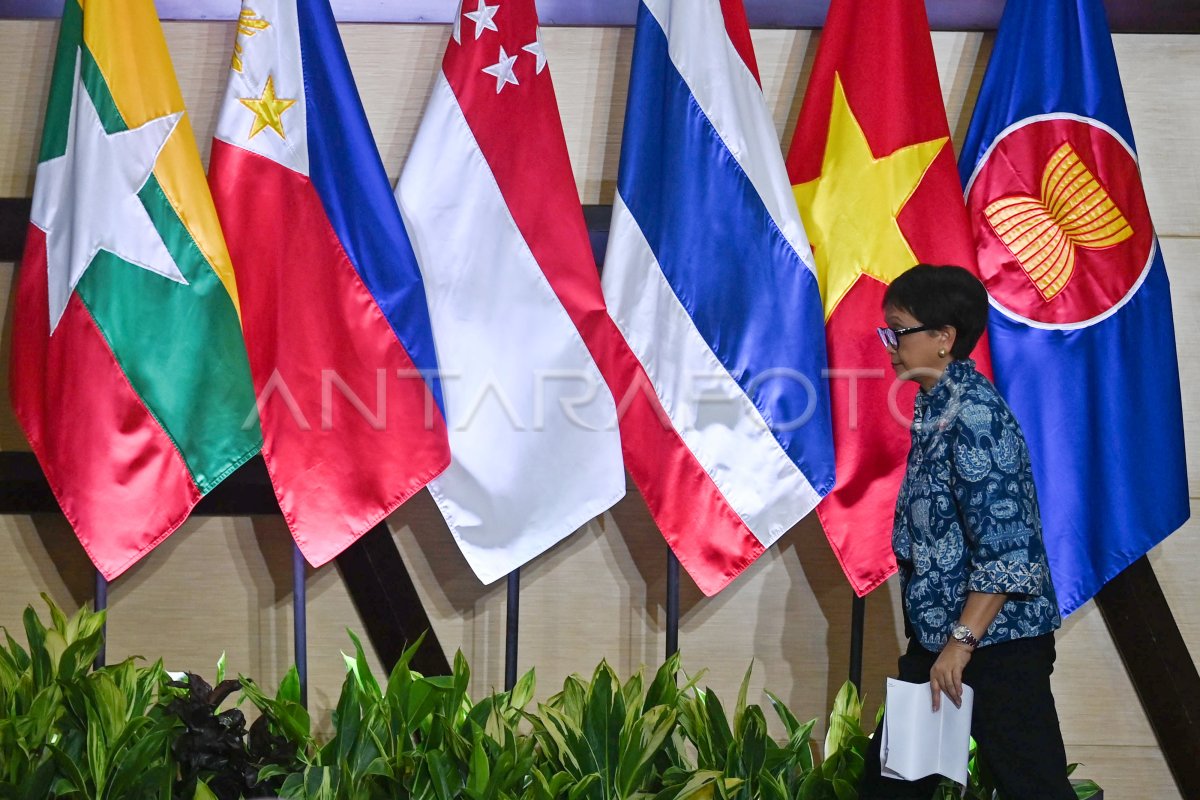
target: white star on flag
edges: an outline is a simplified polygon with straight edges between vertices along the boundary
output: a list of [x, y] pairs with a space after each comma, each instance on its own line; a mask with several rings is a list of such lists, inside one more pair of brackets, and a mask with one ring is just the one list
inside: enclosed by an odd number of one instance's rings
[[536, 32], [535, 41], [523, 47], [522, 50], [533, 54], [536, 58], [536, 74], [540, 74], [543, 70], [547, 62], [547, 59], [544, 51], [543, 44], [540, 38], [540, 26]]
[[495, 76], [497, 80], [496, 92], [500, 93], [507, 82], [519, 86], [519, 82], [514, 73], [513, 66], [519, 55], [509, 56], [502, 45], [499, 52], [499, 59], [496, 64], [483, 68], [482, 72]]
[[464, 15], [475, 23], [474, 39], [478, 40], [485, 29], [498, 32], [498, 29], [493, 19], [499, 8], [499, 4], [490, 6], [486, 4], [486, 0], [479, 0], [479, 4], [476, 11], [467, 13]]
[[67, 149], [63, 155], [38, 164], [30, 221], [47, 234], [47, 270], [50, 330], [54, 332], [78, 283], [101, 248], [137, 266], [182, 284], [188, 284], [137, 194], [151, 175], [160, 151], [182, 115], [181, 111], [151, 120], [134, 129], [108, 134], [80, 77], [79, 55], [77, 50], [73, 104], [68, 122]]

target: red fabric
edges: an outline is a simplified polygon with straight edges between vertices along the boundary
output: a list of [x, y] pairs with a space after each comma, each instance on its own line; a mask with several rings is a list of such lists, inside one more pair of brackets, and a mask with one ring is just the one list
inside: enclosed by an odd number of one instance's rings
[[[861, 597], [879, 585], [896, 570], [890, 543], [894, 506], [910, 440], [906, 425], [896, 423], [892, 405], [907, 419], [911, 414], [914, 386], [896, 387], [888, 358], [873, 329], [883, 323], [880, 305], [885, 286], [873, 278], [861, 276], [830, 316], [826, 328], [830, 368], [854, 373], [863, 369], [880, 377], [857, 380], [858, 428], [852, 427], [849, 413], [851, 381], [847, 376], [831, 379], [837, 484], [816, 510], [851, 585]], [[820, 176], [828, 132], [835, 72], [840, 77], [849, 104], [877, 158], [907, 146], [949, 136], [924, 4], [918, 0], [877, 3], [860, 0], [834, 0], [828, 15], [787, 161], [791, 183], [801, 184]], [[918, 262], [959, 265], [978, 272], [952, 147], [947, 142], [898, 216], [899, 225]], [[974, 355], [983, 372], [991, 374], [986, 341], [981, 341]]]
[[[657, 524], [682, 565], [706, 595], [715, 594], [757, 558], [763, 548], [728, 503], [669, 422], [645, 372], [607, 312], [573, 175], [548, 65], [538, 75], [535, 57], [522, 48], [535, 41], [538, 22], [533, 0], [512, 0], [502, 4], [494, 19], [499, 31], [488, 31], [476, 42], [471, 21], [462, 19], [462, 44], [450, 40], [442, 68], [518, 227], [545, 276], [581, 334], [617, 401], [624, 459]], [[480, 70], [497, 62], [501, 45], [508, 55], [519, 54], [513, 69], [519, 84], [506, 84], [498, 94], [493, 81], [479, 79]]]
[[179, 453], [131, 386], [78, 293], [74, 293], [52, 337], [49, 333], [46, 240], [44, 232], [31, 224], [17, 281], [10, 368], [10, 390], [13, 407], [63, 511], [93, 563], [111, 581], [174, 531], [185, 519], [201, 495]]
[[421, 377], [343, 249], [308, 178], [265, 158], [215, 139], [211, 156], [210, 184], [236, 274], [249, 360], [259, 404], [264, 438], [263, 453], [284, 517], [306, 559], [315, 567], [329, 561], [447, 467], [450, 460], [444, 420]]
[[734, 47], [741, 57], [757, 82], [761, 83], [760, 77], [743, 1], [739, 0], [720, 0], [721, 8], [727, 33]]

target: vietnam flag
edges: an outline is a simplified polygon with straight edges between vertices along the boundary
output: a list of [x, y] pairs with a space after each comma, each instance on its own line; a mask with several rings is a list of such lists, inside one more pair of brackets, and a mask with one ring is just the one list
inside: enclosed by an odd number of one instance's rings
[[[817, 509], [832, 547], [855, 591], [861, 596], [878, 586], [896, 570], [891, 544], [892, 515], [909, 445], [908, 423], [916, 386], [896, 384], [874, 328], [882, 322], [882, 297], [889, 281], [917, 263], [954, 264], [975, 270], [975, 250], [967, 221], [939, 85], [924, 4], [918, 0], [873, 3], [862, 0], [834, 0], [830, 8], [786, 165], [816, 261], [826, 322], [837, 483]], [[987, 359], [982, 344], [975, 357]]]
[[10, 378], [13, 407], [61, 507], [99, 572], [113, 579], [176, 529], [201, 497], [259, 449], [260, 439], [249, 369], [240, 329], [237, 288], [192, 132], [152, 0], [66, 0], [54, 65], [26, 248], [17, 282]]
[[235, 265], [243, 304], [247, 347], [262, 419], [264, 457], [283, 515], [303, 555], [316, 567], [333, 558], [447, 467], [449, 456], [433, 340], [422, 280], [389, 182], [368, 125], [328, 0], [257, 0], [242, 7], [225, 99], [211, 152], [210, 181]]

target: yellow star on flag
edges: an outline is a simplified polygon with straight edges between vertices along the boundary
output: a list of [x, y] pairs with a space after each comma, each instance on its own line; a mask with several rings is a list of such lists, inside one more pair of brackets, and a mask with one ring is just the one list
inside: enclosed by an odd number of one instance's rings
[[862, 273], [872, 275], [887, 284], [917, 261], [896, 219], [946, 141], [947, 137], [906, 146], [877, 159], [848, 103], [840, 77], [835, 74], [828, 136], [820, 175], [815, 179], [792, 187], [817, 264], [826, 321]]
[[258, 98], [239, 98], [239, 101], [255, 115], [248, 138], [251, 139], [265, 128], [269, 127], [277, 133], [281, 139], [286, 139], [281, 119], [282, 113], [295, 104], [296, 99], [284, 99], [276, 97], [272, 76], [268, 76], [262, 95]]

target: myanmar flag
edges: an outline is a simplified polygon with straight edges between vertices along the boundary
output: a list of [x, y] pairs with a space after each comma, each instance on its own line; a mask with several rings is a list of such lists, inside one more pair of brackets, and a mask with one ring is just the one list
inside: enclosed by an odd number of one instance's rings
[[98, 569], [111, 580], [177, 528], [200, 498], [259, 449], [261, 438], [246, 353], [241, 336], [235, 279], [152, 0], [67, 0], [54, 64], [26, 247], [18, 279], [10, 383], [14, 408], [63, 511]]
[[[908, 423], [915, 393], [914, 384], [894, 380], [888, 355], [874, 331], [882, 323], [881, 301], [891, 280], [917, 263], [952, 264], [975, 270], [975, 247], [968, 226], [942, 99], [924, 3], [919, 0], [880, 3], [863, 0], [834, 0], [830, 7], [786, 165], [816, 262], [825, 314], [837, 483], [817, 509], [829, 540], [852, 586], [861, 597], [879, 585], [896, 570], [891, 542], [893, 512], [909, 446]], [[985, 344], [973, 355], [987, 373]]]

